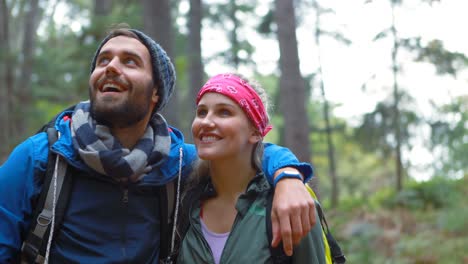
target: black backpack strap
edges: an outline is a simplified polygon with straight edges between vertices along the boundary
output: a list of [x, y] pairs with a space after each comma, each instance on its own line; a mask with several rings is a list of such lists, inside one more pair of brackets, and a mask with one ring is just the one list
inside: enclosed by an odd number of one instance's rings
[[321, 206], [320, 203], [316, 202], [315, 204], [321, 223], [323, 231], [324, 230], [326, 238], [328, 242], [332, 259], [333, 264], [342, 264], [346, 262], [346, 259], [341, 249], [336, 240], [332, 235], [330, 231], [324, 214]]
[[[45, 128], [47, 133], [49, 144], [49, 152], [47, 166], [43, 179], [43, 186], [38, 200], [35, 206], [34, 213], [29, 231], [23, 244], [21, 250], [21, 255], [22, 263], [44, 263], [49, 235], [51, 231], [51, 222], [55, 223], [53, 232], [57, 231], [60, 225], [68, 202], [69, 194], [71, 190], [71, 177], [66, 177], [67, 169], [67, 163], [59, 156], [53, 153], [50, 147], [58, 140], [58, 134], [53, 126]], [[53, 214], [54, 206], [55, 202], [55, 214]]]
[[268, 194], [266, 213], [265, 217], [266, 225], [266, 229], [269, 246], [273, 262], [273, 263], [277, 264], [288, 263], [292, 263], [292, 257], [286, 255], [283, 248], [283, 243], [281, 242], [277, 247], [273, 247], [271, 246], [271, 242], [273, 238], [272, 225], [271, 215], [272, 207], [274, 192], [274, 188], [272, 187]]
[[175, 185], [173, 181], [172, 181], [157, 189], [159, 199], [160, 229], [160, 245], [159, 258], [161, 261], [166, 259], [168, 257], [170, 249], [171, 234], [172, 228], [172, 214], [174, 210], [173, 205], [174, 207], [175, 193]]

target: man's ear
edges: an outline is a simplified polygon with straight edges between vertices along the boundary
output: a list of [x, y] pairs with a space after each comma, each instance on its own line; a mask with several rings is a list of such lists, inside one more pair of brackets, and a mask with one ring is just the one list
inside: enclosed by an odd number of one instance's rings
[[157, 91], [157, 87], [156, 86], [153, 90], [152, 94], [152, 98], [151, 99], [155, 106], [158, 103], [159, 99], [159, 95], [157, 93], [158, 89]]

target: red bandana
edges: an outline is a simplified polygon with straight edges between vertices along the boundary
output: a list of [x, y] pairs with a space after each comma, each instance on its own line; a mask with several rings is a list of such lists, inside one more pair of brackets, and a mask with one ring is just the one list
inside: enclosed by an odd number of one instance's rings
[[233, 74], [220, 74], [209, 79], [205, 85], [200, 90], [197, 96], [196, 101], [197, 106], [203, 94], [210, 92], [218, 93], [227, 96], [238, 104], [243, 110], [259, 131], [264, 137], [272, 128], [272, 126], [268, 124], [269, 120], [262, 102], [255, 90], [243, 79]]

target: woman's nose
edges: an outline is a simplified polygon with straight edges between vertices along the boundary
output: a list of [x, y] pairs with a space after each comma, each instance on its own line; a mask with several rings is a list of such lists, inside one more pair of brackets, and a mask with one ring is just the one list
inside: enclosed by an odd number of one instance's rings
[[214, 121], [213, 123], [212, 115], [208, 114], [203, 118], [202, 117], [201, 124], [204, 126], [210, 127], [214, 126]]

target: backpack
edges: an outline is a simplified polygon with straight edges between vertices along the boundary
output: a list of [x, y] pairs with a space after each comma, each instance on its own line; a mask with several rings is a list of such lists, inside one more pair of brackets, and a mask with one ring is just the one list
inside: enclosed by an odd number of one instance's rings
[[[335, 239], [332, 235], [330, 231], [324, 214], [320, 204], [318, 202], [317, 196], [310, 186], [306, 184], [306, 187], [309, 193], [315, 201], [315, 206], [317, 210], [319, 219], [322, 227], [322, 232], [325, 252], [326, 264], [342, 264], [346, 262], [346, 259], [340, 247]], [[272, 247], [270, 244], [270, 251], [273, 258], [273, 263], [277, 264], [288, 263], [292, 263], [292, 258], [286, 255], [283, 249], [282, 243], [276, 247]], [[272, 232], [271, 211], [274, 192], [274, 188], [269, 192], [266, 216], [265, 218], [267, 231], [268, 241], [272, 241], [273, 236]]]
[[[60, 135], [54, 126], [57, 116], [52, 120], [43, 126], [37, 133], [46, 132], [47, 134], [49, 149], [46, 171], [40, 177], [43, 182], [43, 186], [35, 205], [31, 225], [21, 248], [21, 263], [44, 263], [47, 257], [51, 242], [54, 236], [60, 227], [67, 207], [73, 184], [73, 176], [64, 159], [51, 151], [51, 147], [58, 139]], [[164, 259], [169, 255], [173, 217], [176, 204], [176, 194], [180, 179], [176, 177], [176, 179], [157, 189], [156, 192], [159, 197], [160, 219], [160, 247], [159, 258]], [[64, 111], [73, 110], [75, 106], [71, 106]]]

